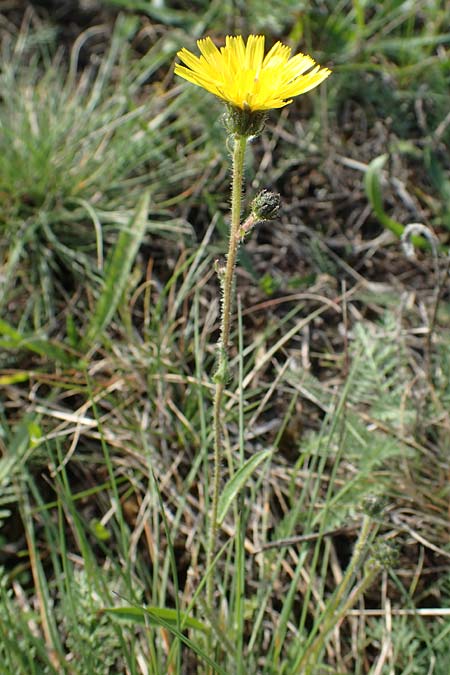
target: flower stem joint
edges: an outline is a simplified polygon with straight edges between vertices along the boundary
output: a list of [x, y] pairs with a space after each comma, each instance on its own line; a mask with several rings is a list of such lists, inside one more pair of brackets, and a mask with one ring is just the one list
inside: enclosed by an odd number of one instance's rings
[[230, 135], [246, 137], [247, 138], [253, 138], [259, 135], [263, 129], [267, 115], [265, 111], [253, 111], [250, 107], [245, 105], [241, 108], [228, 104], [227, 111], [224, 116], [224, 123], [227, 130]]
[[256, 196], [251, 205], [251, 212], [247, 219], [240, 225], [237, 235], [239, 241], [242, 241], [247, 236], [254, 226], [262, 222], [273, 220], [278, 216], [281, 200], [279, 194], [270, 192], [269, 190], [263, 190]]

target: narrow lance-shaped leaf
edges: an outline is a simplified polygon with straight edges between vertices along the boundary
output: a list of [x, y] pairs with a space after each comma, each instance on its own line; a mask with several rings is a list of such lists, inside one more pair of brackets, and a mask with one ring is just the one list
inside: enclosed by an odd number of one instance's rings
[[[116, 617], [123, 620], [128, 620], [139, 623], [154, 625], [161, 625], [161, 620], [176, 627], [177, 625], [177, 609], [161, 607], [139, 607], [129, 606], [124, 607], [105, 608], [103, 611]], [[180, 617], [183, 628], [188, 628], [207, 632], [208, 628], [205, 624], [181, 611]]]
[[184, 629], [185, 627], [204, 632], [208, 632], [209, 628], [196, 619], [176, 610], [172, 608], [147, 607], [143, 608], [137, 607], [116, 607], [112, 608], [106, 608], [100, 611], [115, 617], [120, 620], [126, 620], [144, 624], [147, 623], [154, 626], [160, 626], [168, 630], [210, 666], [216, 675], [228, 675], [206, 652], [199, 643], [191, 639], [177, 628], [177, 622], [180, 617]]
[[132, 266], [143, 238], [146, 229], [150, 195], [147, 191], [142, 197], [130, 222], [128, 227], [122, 230], [115, 246], [108, 257], [105, 269], [104, 286], [87, 329], [85, 338], [83, 342], [83, 347], [87, 347], [97, 340], [108, 325], [117, 309], [126, 286]]
[[25, 349], [46, 357], [51, 361], [65, 365], [73, 365], [76, 359], [64, 345], [33, 335], [24, 335], [19, 331], [4, 320], [0, 319], [0, 347], [7, 349]]
[[245, 462], [228, 482], [225, 487], [219, 499], [217, 523], [221, 525], [231, 505], [239, 492], [246, 484], [252, 474], [259, 465], [272, 455], [272, 450], [264, 450], [254, 455]]

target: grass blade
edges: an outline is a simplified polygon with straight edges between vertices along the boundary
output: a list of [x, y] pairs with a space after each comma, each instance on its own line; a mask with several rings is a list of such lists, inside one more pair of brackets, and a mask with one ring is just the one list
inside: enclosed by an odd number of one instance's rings
[[55, 362], [65, 365], [71, 365], [77, 360], [60, 345], [48, 340], [34, 336], [25, 336], [19, 331], [4, 320], [0, 319], [0, 336], [4, 336], [0, 340], [0, 347], [14, 350], [25, 349], [46, 357]]
[[146, 229], [150, 195], [147, 191], [142, 197], [137, 207], [136, 211], [127, 228], [122, 230], [116, 244], [109, 257], [106, 265], [104, 287], [88, 326], [83, 344], [85, 348], [98, 341], [99, 337], [110, 322], [118, 306], [127, 283], [130, 271], [134, 261]]
[[140, 607], [128, 606], [126, 607], [119, 607], [107, 608], [102, 611], [124, 620], [129, 620], [137, 623], [146, 624], [157, 626], [161, 626], [161, 620], [172, 626], [177, 627], [178, 619], [178, 614], [184, 630], [189, 628], [207, 633], [209, 629], [206, 625], [197, 619], [188, 615], [184, 612], [177, 612], [177, 610], [172, 608], [150, 607]]
[[[191, 640], [180, 631], [178, 629], [176, 625], [177, 617], [177, 611], [173, 609], [172, 623], [163, 618], [161, 614], [161, 608], [157, 608], [159, 613], [157, 614], [152, 612], [151, 616], [155, 624], [156, 624], [166, 629], [172, 633], [190, 649], [205, 661], [208, 665], [214, 669], [214, 673], [221, 675], [227, 675], [225, 671], [207, 655], [207, 654], [201, 647]], [[132, 609], [133, 608], [106, 608], [104, 611], [110, 614], [116, 615], [120, 618], [126, 618], [141, 621], [141, 616], [139, 616], [139, 612], [134, 615], [134, 619], [131, 615], [125, 616], [121, 616], [120, 611]], [[170, 611], [166, 607], [163, 611]], [[145, 608], [142, 612], [146, 612]]]

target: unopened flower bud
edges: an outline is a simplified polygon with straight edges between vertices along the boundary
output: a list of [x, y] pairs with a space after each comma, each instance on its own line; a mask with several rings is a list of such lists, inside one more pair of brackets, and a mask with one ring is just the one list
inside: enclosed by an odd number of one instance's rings
[[388, 501], [384, 495], [372, 493], [368, 493], [364, 498], [361, 507], [362, 512], [371, 517], [377, 519], [381, 518], [387, 506]]
[[390, 569], [394, 567], [398, 564], [399, 554], [398, 549], [391, 543], [379, 539], [373, 546], [372, 554], [366, 563], [370, 567], [375, 565], [379, 568], [386, 569]]
[[276, 218], [279, 212], [281, 201], [279, 194], [271, 192], [268, 190], [263, 190], [255, 197], [251, 205], [252, 213], [255, 221], [272, 220]]

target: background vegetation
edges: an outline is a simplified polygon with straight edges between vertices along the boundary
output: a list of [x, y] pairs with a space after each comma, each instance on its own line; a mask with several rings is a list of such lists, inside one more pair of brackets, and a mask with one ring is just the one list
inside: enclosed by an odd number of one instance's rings
[[[0, 664], [1, 674], [203, 673], [208, 663], [218, 673], [448, 674], [450, 666], [449, 415], [450, 391], [448, 249], [450, 225], [449, 13], [446, 1], [254, 0], [181, 3], [126, 0], [27, 3], [12, 0], [1, 17], [0, 198]], [[233, 377], [228, 388], [226, 470], [230, 479], [250, 456], [260, 460], [222, 522], [216, 616], [202, 605], [205, 570], [204, 539], [211, 446], [210, 404], [218, 312], [218, 287], [213, 261], [225, 251], [229, 198], [229, 160], [220, 101], [172, 76], [176, 51], [208, 33], [217, 41], [235, 33], [265, 33], [268, 44], [280, 39], [334, 70], [326, 85], [270, 116], [265, 132], [251, 145], [247, 163], [248, 202], [263, 187], [280, 192], [283, 204], [279, 221], [255, 231], [240, 254]], [[424, 224], [434, 235], [415, 239], [415, 254], [407, 256], [400, 237], [409, 223]], [[346, 575], [370, 497], [372, 521], [357, 565]], [[398, 555], [365, 584], [381, 543], [394, 545]], [[214, 651], [208, 650], [207, 631], [218, 637]]]

